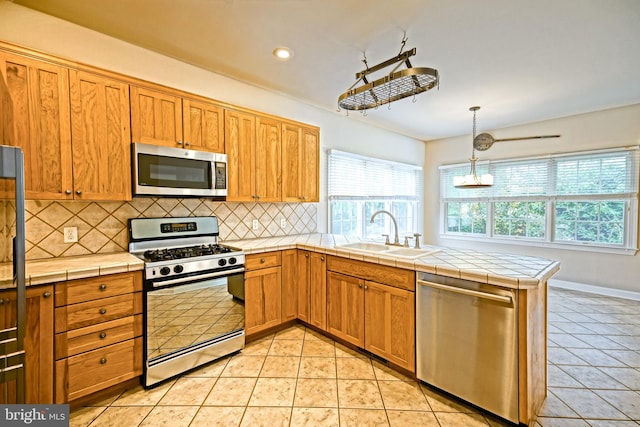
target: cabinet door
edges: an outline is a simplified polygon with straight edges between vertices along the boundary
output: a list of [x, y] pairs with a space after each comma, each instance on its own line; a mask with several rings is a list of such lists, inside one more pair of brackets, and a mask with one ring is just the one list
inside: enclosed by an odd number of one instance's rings
[[332, 334], [349, 342], [360, 347], [364, 347], [365, 326], [364, 321], [364, 280], [357, 278], [333, 272], [327, 272], [327, 331]]
[[301, 179], [303, 172], [302, 168], [301, 127], [286, 123], [282, 125], [282, 198], [283, 202], [302, 202], [302, 186]]
[[313, 252], [310, 252], [310, 304], [309, 323], [314, 326], [318, 327], [319, 329], [326, 330], [327, 311], [326, 269], [325, 255]]
[[[26, 403], [39, 404], [53, 403], [53, 340], [54, 336], [53, 329], [53, 285], [26, 288], [26, 327], [24, 339], [25, 365]], [[15, 291], [0, 292], [0, 328], [15, 326], [16, 313], [15, 296]], [[0, 403], [15, 403], [15, 383], [8, 383], [6, 388], [4, 383], [0, 389]]]
[[281, 318], [282, 322], [296, 319], [298, 311], [298, 286], [297, 263], [297, 255], [298, 251], [295, 249], [291, 249], [282, 251], [282, 275], [281, 279], [282, 301], [282, 305]]
[[197, 101], [184, 98], [182, 102], [183, 116], [183, 134], [185, 146], [192, 149], [221, 153], [225, 153], [224, 134], [224, 125], [223, 108], [215, 104]]
[[298, 250], [296, 255], [297, 261], [296, 275], [297, 277], [297, 291], [298, 299], [297, 318], [306, 323], [310, 324], [310, 287], [311, 263], [310, 252], [306, 251]]
[[230, 110], [225, 110], [225, 146], [227, 155], [228, 167], [228, 193], [226, 199], [228, 201], [255, 201], [255, 177], [254, 173], [255, 167], [254, 151], [256, 134], [255, 129], [255, 116], [251, 114]]
[[257, 133], [255, 147], [255, 194], [258, 202], [279, 202], [282, 200], [281, 193], [282, 189], [281, 172], [281, 123], [276, 120], [258, 116], [256, 123]]
[[70, 75], [73, 169], [74, 198], [84, 200], [131, 200], [131, 185], [129, 88], [127, 84], [89, 73], [71, 70]]
[[247, 335], [281, 324], [281, 267], [272, 267], [264, 269], [251, 271], [245, 273], [245, 331]]
[[369, 281], [365, 281], [365, 349], [382, 357], [393, 363], [415, 373], [415, 293], [405, 290]]
[[64, 191], [72, 189], [71, 141], [70, 118], [69, 87], [68, 69], [58, 66], [6, 53], [0, 53], [0, 70], [12, 100], [12, 108], [15, 144], [23, 148], [25, 163], [25, 195], [27, 199], [60, 199], [73, 198], [72, 194]]
[[319, 131], [316, 129], [302, 127], [302, 144], [301, 149], [302, 153], [301, 184], [301, 194], [303, 202], [319, 202], [319, 152], [320, 148]]
[[138, 142], [175, 147], [182, 145], [183, 136], [182, 129], [182, 105], [180, 97], [141, 87], [131, 86], [130, 92], [131, 126], [132, 142]]

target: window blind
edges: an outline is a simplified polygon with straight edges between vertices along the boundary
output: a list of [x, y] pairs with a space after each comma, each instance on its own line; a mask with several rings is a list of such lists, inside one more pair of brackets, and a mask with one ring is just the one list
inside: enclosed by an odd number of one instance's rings
[[355, 199], [366, 199], [370, 198], [383, 199], [389, 198], [398, 199], [419, 199], [422, 193], [422, 168], [418, 166], [358, 155], [337, 150], [330, 150], [328, 161], [328, 194], [329, 200], [337, 200], [342, 198]]

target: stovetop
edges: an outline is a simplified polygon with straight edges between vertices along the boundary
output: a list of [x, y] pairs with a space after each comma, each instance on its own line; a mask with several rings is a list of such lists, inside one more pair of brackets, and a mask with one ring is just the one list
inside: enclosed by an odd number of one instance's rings
[[243, 269], [245, 260], [244, 252], [240, 249], [218, 243], [218, 223], [216, 217], [186, 217], [182, 218], [138, 218], [129, 220], [129, 252], [145, 262], [145, 279], [177, 277], [202, 272], [230, 269]]
[[184, 259], [219, 254], [225, 254], [240, 250], [219, 244], [215, 243], [212, 244], [205, 244], [186, 247], [152, 249], [146, 250], [143, 254], [143, 259], [147, 262], [154, 262], [170, 260]]

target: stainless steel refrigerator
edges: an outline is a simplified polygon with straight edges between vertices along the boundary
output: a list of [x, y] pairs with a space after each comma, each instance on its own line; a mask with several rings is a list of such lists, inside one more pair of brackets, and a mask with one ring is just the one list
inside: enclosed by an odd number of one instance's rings
[[[10, 319], [9, 324], [0, 324], [0, 386], [6, 401], [1, 403], [25, 403], [25, 362], [24, 339], [26, 320], [25, 258], [25, 214], [24, 191], [24, 162], [22, 150], [18, 147], [0, 145], [0, 190], [4, 196], [0, 201], [2, 205], [0, 223], [2, 227], [0, 231], [5, 248], [3, 262], [12, 262], [13, 284], [9, 288], [9, 298], [0, 299], [0, 304], [6, 304], [6, 308], [15, 304], [15, 319]], [[15, 392], [15, 401], [13, 397]]]

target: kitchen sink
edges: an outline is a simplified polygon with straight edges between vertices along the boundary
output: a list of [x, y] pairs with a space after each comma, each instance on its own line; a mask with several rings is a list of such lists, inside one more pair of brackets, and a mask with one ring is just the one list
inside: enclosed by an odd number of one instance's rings
[[347, 244], [334, 246], [337, 249], [344, 249], [349, 251], [367, 254], [379, 254], [411, 259], [415, 259], [438, 252], [442, 249], [431, 246], [427, 246], [420, 248], [413, 248], [396, 246], [370, 242], [355, 242]]
[[340, 248], [357, 251], [376, 252], [380, 252], [389, 250], [394, 247], [388, 245], [376, 243], [368, 242], [355, 242], [351, 243], [342, 245], [337, 245], [336, 248]]

